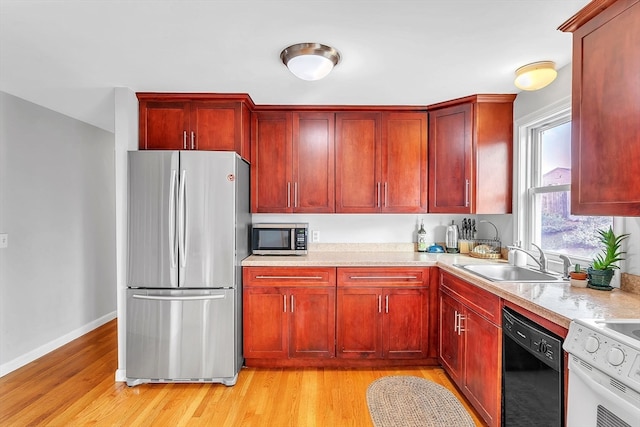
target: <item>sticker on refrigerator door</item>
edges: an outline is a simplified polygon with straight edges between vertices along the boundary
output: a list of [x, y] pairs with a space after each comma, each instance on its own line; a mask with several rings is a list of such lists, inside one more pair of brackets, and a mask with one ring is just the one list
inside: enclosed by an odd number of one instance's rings
[[235, 181], [235, 176], [234, 174], [230, 174], [228, 175], [227, 176], [227, 180], [231, 182]]

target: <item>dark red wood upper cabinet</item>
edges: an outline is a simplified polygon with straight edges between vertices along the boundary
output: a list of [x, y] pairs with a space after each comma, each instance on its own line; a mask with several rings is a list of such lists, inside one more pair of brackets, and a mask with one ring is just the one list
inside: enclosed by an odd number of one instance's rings
[[250, 159], [250, 99], [241, 95], [209, 94], [193, 94], [139, 93], [139, 149], [235, 151], [246, 159]]
[[428, 212], [433, 213], [462, 213], [491, 214], [511, 213], [512, 205], [513, 101], [516, 95], [476, 95], [429, 106], [429, 175]]
[[139, 133], [140, 149], [151, 149], [180, 150], [187, 149], [189, 122], [190, 117], [189, 114], [188, 102], [154, 101], [149, 100], [140, 102], [139, 121]]
[[640, 162], [640, 24], [640, 2], [636, 0], [598, 0], [590, 3], [573, 17], [561, 26], [560, 30], [573, 32], [572, 93], [572, 173], [571, 210], [572, 214], [600, 215], [640, 216], [640, 175], [637, 171], [637, 166]]
[[426, 213], [427, 206], [427, 114], [423, 112], [387, 112], [382, 114], [382, 154], [381, 158], [382, 178], [381, 188], [382, 196], [381, 211], [392, 213]]
[[335, 151], [334, 135], [335, 117], [334, 113], [318, 112], [300, 112], [293, 114], [293, 158], [292, 171], [293, 193], [293, 211], [297, 213], [331, 213], [335, 211]]
[[258, 213], [331, 213], [335, 211], [334, 114], [321, 112], [261, 111], [254, 114], [252, 130], [252, 211]]
[[260, 112], [253, 115], [251, 159], [251, 199], [252, 212], [263, 213], [292, 213], [291, 194], [292, 140], [292, 119], [290, 114], [286, 112]]
[[381, 154], [381, 114], [376, 112], [341, 112], [336, 114], [336, 206], [336, 212], [343, 213], [365, 213], [378, 212], [380, 205], [379, 183], [381, 182], [380, 160]]
[[401, 213], [426, 212], [427, 198], [427, 117], [425, 112], [366, 112], [344, 112], [336, 114], [336, 212], [353, 213], [392, 212]]

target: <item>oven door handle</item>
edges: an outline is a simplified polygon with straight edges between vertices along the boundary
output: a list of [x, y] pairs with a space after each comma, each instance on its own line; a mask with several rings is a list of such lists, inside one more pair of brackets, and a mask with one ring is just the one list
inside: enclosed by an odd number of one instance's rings
[[[638, 408], [616, 395], [598, 382], [587, 375], [578, 362], [571, 360], [569, 369], [584, 382], [584, 384], [592, 390], [596, 395], [604, 397], [611, 402], [615, 402], [615, 404], [621, 407], [621, 409], [627, 413], [632, 414], [637, 413]], [[611, 378], [606, 374], [602, 374], [608, 378]], [[598, 368], [594, 368], [595, 371]], [[571, 387], [570, 383], [568, 387]]]

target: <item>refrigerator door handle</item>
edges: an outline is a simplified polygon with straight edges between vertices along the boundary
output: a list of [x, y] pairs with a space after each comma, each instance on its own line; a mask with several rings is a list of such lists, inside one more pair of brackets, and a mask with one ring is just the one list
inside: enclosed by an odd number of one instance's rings
[[176, 223], [176, 203], [177, 181], [177, 172], [174, 168], [171, 173], [170, 191], [169, 210], [169, 247], [171, 263], [171, 267], [172, 269], [176, 268], [178, 263], [177, 256]]
[[222, 294], [216, 295], [207, 295], [185, 296], [175, 296], [141, 295], [133, 295], [133, 299], [148, 300], [171, 301], [200, 301], [211, 300], [224, 299], [226, 295]]
[[[180, 186], [178, 202], [178, 219], [179, 241], [179, 250], [180, 266], [183, 270], [186, 266], [187, 258], [187, 246], [188, 242], [187, 233], [186, 197], [186, 170], [183, 169], [181, 173], [180, 182]], [[180, 284], [184, 283], [184, 274], [179, 274]]]

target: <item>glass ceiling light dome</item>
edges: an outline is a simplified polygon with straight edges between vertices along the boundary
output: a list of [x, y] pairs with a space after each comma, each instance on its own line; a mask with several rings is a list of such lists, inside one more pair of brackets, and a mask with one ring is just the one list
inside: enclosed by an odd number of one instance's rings
[[557, 73], [555, 69], [555, 63], [551, 61], [541, 61], [522, 66], [515, 71], [516, 77], [514, 82], [515, 86], [523, 90], [531, 91], [540, 89], [545, 87], [555, 80]]
[[340, 55], [338, 51], [332, 47], [317, 43], [299, 43], [288, 47], [281, 52], [280, 57], [282, 61], [295, 76], [301, 79], [309, 81], [320, 80], [329, 74], [333, 68], [340, 60]]

